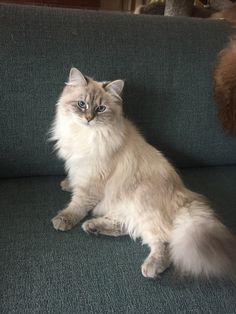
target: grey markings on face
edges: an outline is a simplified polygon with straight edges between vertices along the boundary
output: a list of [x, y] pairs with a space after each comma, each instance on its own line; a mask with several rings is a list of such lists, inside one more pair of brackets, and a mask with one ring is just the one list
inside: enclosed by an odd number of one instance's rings
[[90, 78], [86, 77], [76, 68], [72, 68], [70, 72], [69, 81], [66, 85], [70, 85], [64, 89], [68, 92], [70, 97], [71, 111], [77, 116], [79, 121], [88, 122], [93, 121], [93, 124], [101, 125], [104, 124], [109, 124], [120, 118], [122, 114], [122, 100], [120, 96], [121, 95], [124, 84], [123, 80], [118, 80], [111, 82], [99, 82], [95, 81]]

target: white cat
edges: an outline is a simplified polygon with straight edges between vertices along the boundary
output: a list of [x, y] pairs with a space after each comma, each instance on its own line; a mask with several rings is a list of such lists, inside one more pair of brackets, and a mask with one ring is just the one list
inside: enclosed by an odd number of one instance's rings
[[91, 211], [97, 217], [83, 222], [82, 228], [89, 233], [117, 236], [128, 234], [134, 238], [140, 237], [144, 243], [150, 247], [150, 253], [142, 265], [142, 274], [146, 277], [154, 278], [172, 263], [183, 273], [208, 276], [234, 273], [236, 257], [235, 249], [236, 239], [214, 215], [213, 211], [202, 196], [187, 189], [174, 169], [161, 153], [146, 142], [133, 125], [122, 115], [122, 103], [121, 94], [125, 83], [121, 80], [110, 82], [97, 82], [85, 76], [75, 68], [71, 68], [69, 79], [57, 104], [56, 116], [52, 129], [52, 139], [56, 141], [56, 146], [59, 156], [65, 160], [65, 166], [68, 173], [67, 179], [60, 183], [63, 189], [72, 191], [72, 198], [67, 208], [61, 211], [51, 220], [55, 229], [65, 231], [73, 227]]

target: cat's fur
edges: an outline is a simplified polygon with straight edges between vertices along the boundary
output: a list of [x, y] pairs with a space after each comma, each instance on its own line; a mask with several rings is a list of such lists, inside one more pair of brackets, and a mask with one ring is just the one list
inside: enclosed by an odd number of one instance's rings
[[[218, 107], [218, 116], [224, 129], [226, 132], [236, 136], [236, 39], [234, 36], [230, 42], [228, 46], [221, 51], [219, 55], [217, 64], [215, 68], [214, 75], [214, 85], [215, 97]], [[236, 16], [236, 9], [235, 11], [235, 18]], [[234, 22], [236, 25], [236, 18]]]
[[[51, 220], [55, 229], [64, 231], [70, 229], [74, 226], [91, 211], [97, 217], [84, 222], [82, 228], [89, 233], [117, 236], [128, 234], [134, 238], [140, 237], [144, 244], [149, 245], [151, 252], [142, 265], [142, 274], [146, 277], [154, 278], [172, 263], [183, 273], [209, 276], [233, 273], [236, 259], [235, 252], [235, 238], [217, 218], [203, 197], [187, 189], [174, 169], [162, 154], [146, 142], [131, 122], [123, 117], [121, 95], [124, 83], [120, 80], [112, 82], [100, 83], [84, 76], [76, 69], [72, 67], [69, 79], [57, 104], [56, 118], [52, 128], [52, 139], [56, 141], [56, 146], [59, 156], [64, 159], [68, 176], [66, 180], [61, 183], [63, 189], [72, 191], [72, 198], [70, 204]], [[99, 104], [107, 105], [107, 111], [97, 114], [88, 122], [85, 117], [94, 115], [94, 110]], [[76, 108], [79, 100], [85, 100], [88, 109], [83, 110]]]

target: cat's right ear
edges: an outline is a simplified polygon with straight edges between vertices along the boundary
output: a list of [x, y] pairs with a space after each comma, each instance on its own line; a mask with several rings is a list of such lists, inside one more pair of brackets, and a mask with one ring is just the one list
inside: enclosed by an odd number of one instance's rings
[[121, 97], [122, 92], [124, 87], [124, 81], [122, 80], [115, 80], [115, 81], [104, 83], [103, 86], [106, 91], [112, 94], [114, 94], [120, 97]]
[[87, 84], [87, 82], [85, 78], [81, 72], [76, 68], [72, 67], [74, 68], [71, 68], [69, 75], [69, 79], [67, 83], [65, 84], [67, 85], [71, 85], [86, 86]]

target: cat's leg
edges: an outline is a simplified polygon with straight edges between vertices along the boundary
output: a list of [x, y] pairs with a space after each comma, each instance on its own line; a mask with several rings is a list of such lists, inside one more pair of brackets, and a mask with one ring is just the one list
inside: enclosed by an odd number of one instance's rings
[[88, 233], [91, 233], [96, 235], [100, 234], [117, 237], [118, 236], [126, 235], [127, 233], [125, 229], [119, 221], [114, 220], [107, 216], [102, 216], [104, 217], [95, 218], [85, 221], [82, 225], [83, 230]]
[[166, 270], [170, 265], [170, 261], [168, 251], [167, 243], [160, 241], [158, 241], [158, 242], [150, 244], [149, 245], [151, 249], [151, 251], [149, 255], [145, 260], [141, 267], [141, 270], [144, 277], [152, 278], [156, 278], [160, 274]]
[[86, 192], [86, 189], [78, 188], [73, 193], [71, 201], [68, 206], [63, 210], [58, 213], [52, 220], [53, 225], [56, 230], [65, 231], [69, 230], [75, 226], [77, 224], [87, 215], [89, 211], [93, 209], [99, 201], [98, 197], [94, 194], [90, 192]]
[[64, 179], [64, 180], [60, 182], [61, 189], [64, 191], [71, 192], [72, 190], [71, 185], [70, 187], [69, 179], [68, 178]]

